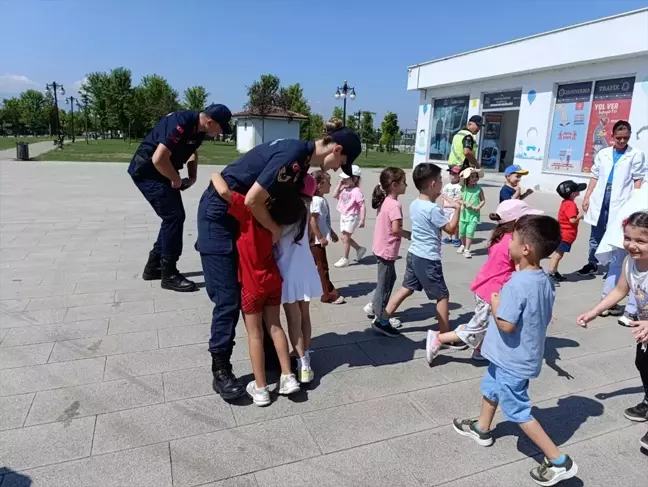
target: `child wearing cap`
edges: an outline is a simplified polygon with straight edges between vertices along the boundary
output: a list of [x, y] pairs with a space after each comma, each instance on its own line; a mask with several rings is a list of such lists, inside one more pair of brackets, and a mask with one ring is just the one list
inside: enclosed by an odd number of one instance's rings
[[560, 283], [567, 280], [563, 275], [558, 272], [558, 266], [565, 253], [570, 251], [573, 243], [577, 237], [579, 221], [584, 217], [584, 213], [579, 213], [575, 200], [587, 186], [585, 183], [577, 183], [571, 180], [566, 180], [559, 184], [557, 188], [557, 192], [563, 199], [558, 212], [558, 221], [560, 225], [561, 233], [561, 242], [550, 260], [549, 269], [549, 276], [556, 287], [560, 287]]
[[485, 203], [485, 199], [483, 189], [478, 183], [480, 176], [478, 169], [469, 167], [463, 170], [460, 175], [463, 182], [461, 194], [461, 201], [462, 207], [460, 211], [459, 236], [461, 241], [456, 253], [463, 254], [465, 258], [472, 258], [471, 247], [473, 238], [480, 220], [480, 211]]
[[[450, 182], [443, 187], [442, 194], [444, 196], [451, 200], [459, 200], [461, 197], [462, 186], [460, 183], [460, 174], [461, 170], [459, 166], [450, 166], [448, 170], [450, 178]], [[461, 242], [457, 233], [444, 238], [442, 243], [453, 244], [454, 247], [460, 247]], [[443, 212], [450, 221], [455, 211], [454, 207], [450, 207], [444, 199], [443, 204]]]
[[520, 185], [521, 177], [528, 174], [529, 172], [518, 165], [514, 164], [506, 168], [504, 173], [505, 177], [505, 183], [500, 192], [500, 203], [506, 200], [513, 199], [523, 199], [533, 193], [533, 190], [529, 188], [523, 193]]
[[360, 262], [366, 253], [367, 249], [359, 245], [353, 238], [353, 234], [357, 228], [363, 228], [365, 225], [366, 211], [365, 199], [363, 194], [359, 187], [361, 176], [361, 170], [359, 166], [353, 164], [352, 169], [352, 177], [342, 172], [340, 175], [340, 180], [332, 196], [338, 200], [337, 208], [341, 215], [340, 222], [340, 226], [342, 241], [344, 249], [344, 255], [333, 265], [339, 268], [348, 266], [350, 249], [352, 246], [356, 251], [356, 260]]
[[518, 219], [526, 215], [537, 214], [542, 214], [542, 211], [531, 209], [525, 202], [518, 200], [507, 200], [499, 205], [496, 212], [490, 215], [490, 219], [498, 223], [493, 230], [488, 248], [488, 257], [471, 284], [470, 288], [474, 295], [476, 305], [474, 315], [468, 324], [459, 326], [452, 332], [440, 333], [428, 330], [426, 344], [426, 357], [430, 366], [443, 345], [460, 340], [474, 349], [472, 357], [476, 360], [483, 360], [479, 348], [485, 334], [491, 310], [491, 295], [500, 291], [503, 285], [508, 281], [515, 270], [515, 265], [509, 255], [509, 245], [512, 239], [514, 225]]

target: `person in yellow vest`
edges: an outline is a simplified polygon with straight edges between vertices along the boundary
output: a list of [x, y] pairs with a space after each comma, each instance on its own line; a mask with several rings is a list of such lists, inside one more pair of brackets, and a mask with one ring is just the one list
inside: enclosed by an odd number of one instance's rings
[[478, 139], [477, 134], [484, 125], [483, 118], [478, 115], [473, 115], [468, 122], [466, 128], [460, 130], [452, 139], [451, 151], [449, 155], [448, 164], [449, 168], [455, 166], [459, 166], [462, 170], [471, 167], [481, 169], [481, 162], [477, 159], [478, 149]]

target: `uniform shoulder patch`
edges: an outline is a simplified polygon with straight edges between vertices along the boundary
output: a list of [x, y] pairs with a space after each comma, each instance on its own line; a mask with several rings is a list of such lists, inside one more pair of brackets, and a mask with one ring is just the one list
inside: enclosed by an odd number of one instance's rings
[[176, 130], [181, 134], [185, 133], [184, 132], [184, 130], [181, 125], [176, 125]]

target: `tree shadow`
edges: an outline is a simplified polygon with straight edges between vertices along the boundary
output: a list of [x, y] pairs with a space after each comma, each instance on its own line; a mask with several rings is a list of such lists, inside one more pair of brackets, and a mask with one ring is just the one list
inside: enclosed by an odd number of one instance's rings
[[355, 298], [364, 296], [368, 295], [373, 292], [376, 286], [375, 282], [357, 282], [337, 289], [342, 296], [349, 298]]
[[557, 363], [561, 358], [558, 349], [563, 348], [569, 348], [578, 347], [581, 345], [574, 340], [565, 338], [549, 336], [545, 342], [545, 346], [544, 359], [548, 367], [555, 371], [558, 377], [565, 377], [568, 381], [574, 378], [571, 374], [558, 365]]
[[16, 472], [10, 468], [6, 467], [0, 467], [0, 483], [4, 485], [15, 487], [28, 487], [32, 485], [32, 481], [31, 478], [23, 474]]
[[617, 390], [617, 391], [606, 393], [599, 393], [595, 394], [595, 397], [600, 400], [604, 400], [616, 397], [618, 396], [629, 395], [644, 393], [644, 388], [641, 386], [634, 387], [629, 387]]

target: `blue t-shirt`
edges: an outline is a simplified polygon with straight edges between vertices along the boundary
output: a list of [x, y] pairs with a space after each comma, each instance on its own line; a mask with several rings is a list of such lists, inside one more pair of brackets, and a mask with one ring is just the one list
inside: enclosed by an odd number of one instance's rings
[[500, 295], [501, 299], [497, 314], [498, 318], [514, 324], [516, 329], [511, 333], [505, 333], [499, 330], [493, 317], [491, 316], [481, 353], [492, 363], [512, 374], [526, 380], [539, 375], [543, 358], [547, 328], [552, 319], [552, 311], [555, 298], [554, 286], [543, 270], [525, 270], [513, 273], [511, 278], [502, 288]]
[[506, 200], [509, 200], [514, 196], [516, 189], [504, 184], [500, 191], [500, 195], [499, 200], [500, 203]]
[[436, 261], [441, 261], [441, 228], [446, 225], [449, 221], [442, 209], [436, 203], [429, 201], [416, 198], [410, 205], [409, 210], [412, 227], [411, 244], [409, 248], [409, 252], [418, 257]]
[[627, 149], [627, 145], [626, 148], [621, 151], [616, 150], [618, 149], [613, 149], [613, 163], [611, 171], [610, 171], [608, 179], [607, 184], [612, 184], [613, 180], [614, 172], [616, 163], [617, 163], [622, 156], [623, 156]]

